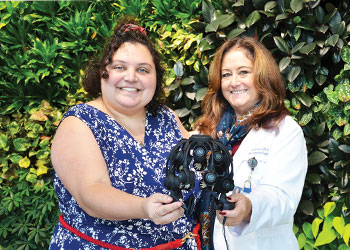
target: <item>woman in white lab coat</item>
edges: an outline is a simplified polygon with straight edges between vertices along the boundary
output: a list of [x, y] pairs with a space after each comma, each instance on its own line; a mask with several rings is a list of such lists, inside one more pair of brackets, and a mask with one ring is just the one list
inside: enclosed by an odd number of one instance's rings
[[285, 89], [277, 64], [268, 50], [259, 42], [252, 38], [241, 37], [231, 39], [225, 42], [217, 52], [210, 67], [209, 76], [209, 90], [202, 104], [203, 114], [196, 124], [196, 129], [203, 134], [208, 134], [215, 138], [220, 139], [233, 154], [235, 192], [228, 196], [228, 200], [235, 203], [235, 209], [218, 211], [214, 229], [214, 246], [216, 250], [230, 249], [235, 250], [299, 250], [298, 243], [292, 230], [293, 224], [293, 218], [300, 200], [307, 170], [307, 151], [302, 129], [289, 115], [284, 105]]

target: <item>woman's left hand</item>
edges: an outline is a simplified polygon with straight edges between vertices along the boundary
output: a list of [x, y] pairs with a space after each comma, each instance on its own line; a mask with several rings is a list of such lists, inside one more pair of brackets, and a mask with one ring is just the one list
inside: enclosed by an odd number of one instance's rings
[[184, 211], [182, 207], [182, 202], [178, 201], [173, 202], [173, 198], [167, 195], [159, 193], [155, 193], [148, 197], [149, 198], [144, 198], [143, 203], [143, 209], [145, 214], [147, 218], [151, 220], [156, 224], [167, 224], [175, 221], [179, 218], [183, 216]]
[[243, 220], [250, 221], [250, 219], [252, 211], [252, 205], [251, 200], [242, 194], [240, 193], [235, 193], [228, 197], [227, 198], [229, 202], [231, 202], [235, 203], [235, 206], [233, 210], [229, 210], [217, 211], [217, 217], [221, 224], [223, 224], [223, 220], [225, 216], [226, 217], [225, 226], [236, 226], [240, 224]]

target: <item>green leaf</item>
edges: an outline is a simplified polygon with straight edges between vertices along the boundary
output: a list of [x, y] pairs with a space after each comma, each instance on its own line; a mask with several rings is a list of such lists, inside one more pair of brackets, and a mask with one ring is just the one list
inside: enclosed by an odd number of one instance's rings
[[35, 183], [37, 182], [37, 175], [35, 174], [29, 173], [26, 177], [25, 179], [29, 182], [34, 184]]
[[338, 245], [340, 246], [336, 249], [339, 250], [350, 250], [350, 249], [347, 245], [343, 243], [344, 244]]
[[293, 23], [296, 23], [297, 24], [301, 22], [302, 20], [300, 16], [297, 16], [293, 18]]
[[296, 26], [298, 27], [296, 28], [298, 28], [308, 31], [316, 32], [317, 30], [312, 26], [309, 25], [311, 24], [307, 24], [305, 25], [300, 24]]
[[293, 233], [296, 235], [299, 231], [298, 225], [297, 227], [294, 223], [293, 225]]
[[327, 44], [333, 47], [334, 46], [335, 46], [339, 39], [339, 34], [335, 34], [333, 35], [326, 40], [326, 44]]
[[291, 53], [292, 54], [296, 53], [298, 51], [302, 48], [305, 43], [306, 42], [301, 42], [297, 44], [292, 48]]
[[302, 232], [298, 237], [297, 241], [298, 240], [299, 249], [301, 249], [305, 246], [306, 242], [306, 238], [304, 234]]
[[[335, 140], [330, 138], [328, 148], [330, 158], [334, 160], [335, 161], [339, 161], [343, 159], [343, 152], [339, 150], [339, 143]], [[333, 136], [336, 138], [337, 137], [333, 132]], [[334, 132], [337, 131], [336, 129]]]
[[261, 16], [259, 12], [259, 11], [256, 10], [254, 11], [249, 15], [245, 21], [245, 25], [249, 28], [250, 27], [255, 23], [261, 18]]
[[301, 71], [301, 67], [299, 66], [293, 66], [289, 72], [287, 76], [287, 78], [289, 82], [293, 82], [299, 75]]
[[236, 7], [244, 6], [244, 0], [239, 0], [235, 1], [235, 3], [231, 6]]
[[313, 101], [311, 97], [307, 94], [303, 92], [298, 92], [296, 93], [295, 94], [296, 98], [298, 98], [305, 106], [310, 107], [312, 105]]
[[196, 93], [195, 97], [197, 101], [199, 101], [203, 100], [204, 97], [208, 91], [208, 88], [206, 87], [199, 89]]
[[349, 246], [350, 230], [350, 224], [347, 224], [344, 229], [344, 233], [343, 236], [344, 242], [345, 242], [347, 246]]
[[18, 163], [21, 168], [28, 168], [30, 165], [30, 161], [28, 157], [26, 157], [22, 158], [19, 162], [20, 163]]
[[342, 151], [349, 154], [350, 152], [350, 146], [348, 145], [342, 144], [344, 145], [340, 145], [338, 148]]
[[208, 1], [206, 0], [202, 2], [202, 12], [204, 19], [207, 23], [210, 23], [212, 20], [214, 15], [214, 11], [215, 9], [211, 3]]
[[0, 149], [4, 149], [7, 145], [8, 139], [7, 141], [7, 137], [6, 135], [1, 133], [0, 136]]
[[321, 162], [327, 158], [327, 156], [323, 153], [319, 151], [314, 151], [309, 155], [308, 160], [308, 165], [311, 166], [315, 165]]
[[326, 87], [323, 90], [323, 91], [326, 95], [328, 100], [335, 104], [338, 104], [339, 102], [339, 100], [336, 92], [334, 91], [333, 90], [334, 85], [330, 85]]
[[320, 6], [319, 5], [316, 9], [316, 19], [319, 24], [322, 24], [323, 22], [323, 20], [325, 13], [322, 7]]
[[307, 237], [307, 238], [312, 239], [313, 239], [312, 226], [310, 223], [306, 222], [304, 223], [303, 223], [302, 227], [303, 231]]
[[50, 152], [48, 149], [40, 149], [42, 150], [38, 150], [36, 155], [37, 159], [45, 159], [49, 158]]
[[209, 44], [209, 42], [205, 39], [203, 39], [200, 43], [199, 47], [197, 48], [202, 52], [203, 52], [207, 50], [215, 49], [215, 46], [213, 44]]
[[183, 90], [181, 88], [177, 88], [175, 92], [174, 98], [173, 101], [176, 102], [180, 100], [182, 98], [183, 94]]
[[330, 21], [329, 24], [331, 32], [334, 34], [336, 33], [339, 26], [340, 25], [342, 20], [341, 21], [341, 16], [339, 12], [337, 10], [336, 12]]
[[341, 35], [345, 32], [346, 28], [346, 26], [345, 21], [342, 21], [338, 27], [337, 31], [335, 32], [340, 35]]
[[334, 217], [333, 220], [333, 225], [336, 230], [340, 235], [342, 237], [344, 232], [345, 224], [344, 218], [342, 216], [340, 217]]
[[343, 131], [344, 135], [345, 136], [346, 136], [350, 134], [350, 125], [348, 122], [344, 127], [344, 133]]
[[245, 32], [245, 30], [243, 29], [237, 28], [232, 30], [228, 33], [227, 38], [228, 39], [236, 37]]
[[338, 99], [344, 102], [346, 102], [350, 101], [350, 84], [338, 84], [335, 89], [336, 93], [337, 93]]
[[8, 158], [12, 163], [16, 164], [20, 163], [19, 162], [23, 157], [15, 153], [12, 153], [12, 154], [8, 156]]
[[299, 120], [299, 124], [300, 126], [304, 126], [308, 124], [312, 119], [312, 112], [308, 112], [304, 114], [303, 114], [302, 118]]
[[313, 50], [315, 49], [316, 45], [316, 43], [314, 42], [307, 44], [300, 49], [299, 52], [303, 54], [308, 54]]
[[279, 68], [281, 72], [288, 67], [291, 61], [292, 60], [288, 57], [284, 57], [284, 59], [283, 57], [279, 63]]
[[186, 108], [181, 108], [183, 109], [179, 109], [175, 110], [175, 111], [180, 118], [187, 116], [189, 114], [190, 114], [191, 111], [190, 110]]
[[291, 8], [292, 9], [294, 13], [296, 13], [303, 9], [303, 1], [301, 0], [293, 0], [290, 2]]
[[340, 54], [343, 61], [347, 63], [350, 63], [350, 47], [344, 46], [341, 51], [341, 54]]
[[227, 15], [222, 15], [218, 17], [215, 21], [217, 21], [219, 24], [219, 28], [223, 28], [227, 27], [233, 23], [235, 19], [235, 18], [234, 14], [229, 14], [231, 15], [225, 14]]
[[333, 217], [330, 216], [326, 218], [325, 219], [323, 223], [322, 231], [328, 231], [333, 228]]
[[[332, 134], [335, 140], [339, 140], [343, 135], [342, 131], [340, 130], [338, 129], [340, 128], [336, 128], [333, 132]], [[336, 156], [333, 154], [332, 153], [332, 158], [337, 157], [338, 157], [342, 158], [340, 160], [344, 159], [343, 158], [341, 154], [337, 154]], [[341, 152], [339, 149], [337, 152]]]
[[323, 231], [320, 233], [315, 242], [315, 246], [320, 246], [328, 244], [332, 242], [336, 239], [336, 234], [334, 230], [332, 228], [331, 230]]
[[182, 79], [181, 83], [179, 84], [183, 86], [189, 85], [195, 83], [194, 79], [192, 78], [194, 77], [189, 77]]
[[325, 122], [320, 122], [322, 123], [316, 124], [316, 126], [314, 128], [314, 133], [318, 136], [319, 136], [323, 135], [325, 128]]
[[275, 6], [276, 8], [277, 3], [274, 1], [270, 1], [266, 3], [264, 7], [264, 10], [267, 12], [271, 11]]
[[315, 218], [312, 223], [312, 233], [315, 239], [316, 239], [317, 236], [319, 231], [319, 226], [323, 221], [323, 220], [319, 218]]
[[321, 178], [319, 174], [309, 173], [306, 178], [309, 183], [314, 184], [321, 184]]
[[193, 92], [185, 92], [185, 96], [192, 100], [196, 99], [195, 98], [195, 93]]
[[21, 151], [19, 152], [25, 151], [32, 145], [24, 138], [17, 138], [13, 140], [13, 144], [16, 150], [17, 151]]
[[283, 13], [278, 15], [277, 15], [275, 19], [275, 21], [278, 21], [286, 19], [289, 17], [287, 14]]
[[[299, 205], [298, 209], [304, 213], [304, 214], [312, 216], [314, 211], [314, 206], [312, 202], [308, 200], [302, 200]], [[311, 235], [312, 237], [312, 234]]]
[[333, 212], [333, 211], [336, 207], [336, 206], [335, 202], [327, 202], [324, 206], [324, 213], [325, 217], [328, 217], [329, 214]]
[[215, 32], [220, 28], [224, 28], [230, 25], [234, 22], [235, 18], [233, 14], [231, 15], [222, 15], [220, 16], [205, 27], [205, 31], [208, 32]]
[[278, 36], [274, 36], [273, 38], [276, 45], [282, 52], [287, 53], [289, 52], [289, 46], [288, 46], [287, 42], [285, 42], [282, 38]]

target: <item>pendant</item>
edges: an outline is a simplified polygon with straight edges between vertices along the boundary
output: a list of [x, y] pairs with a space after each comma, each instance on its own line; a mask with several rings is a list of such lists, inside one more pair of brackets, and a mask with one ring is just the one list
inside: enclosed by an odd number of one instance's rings
[[248, 161], [248, 165], [251, 169], [253, 171], [255, 167], [256, 167], [258, 163], [256, 159], [255, 158], [254, 156], [252, 159], [251, 157]]

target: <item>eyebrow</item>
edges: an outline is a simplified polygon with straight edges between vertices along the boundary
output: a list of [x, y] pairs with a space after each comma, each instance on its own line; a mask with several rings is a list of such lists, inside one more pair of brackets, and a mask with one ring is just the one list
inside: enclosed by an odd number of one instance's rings
[[[254, 67], [246, 66], [240, 66], [239, 68], [238, 66], [238, 70], [239, 70], [243, 68], [253, 69], [252, 68]], [[224, 70], [228, 71], [232, 71], [230, 69], [226, 69], [224, 68], [220, 71], [226, 71]]]
[[[128, 62], [121, 60], [115, 60], [117, 61], [113, 61], [109, 64], [111, 65], [120, 63], [121, 64], [129, 64]], [[139, 63], [135, 65], [142, 66], [147, 66], [152, 67], [152, 65], [148, 63], [142, 62], [143, 63]]]

